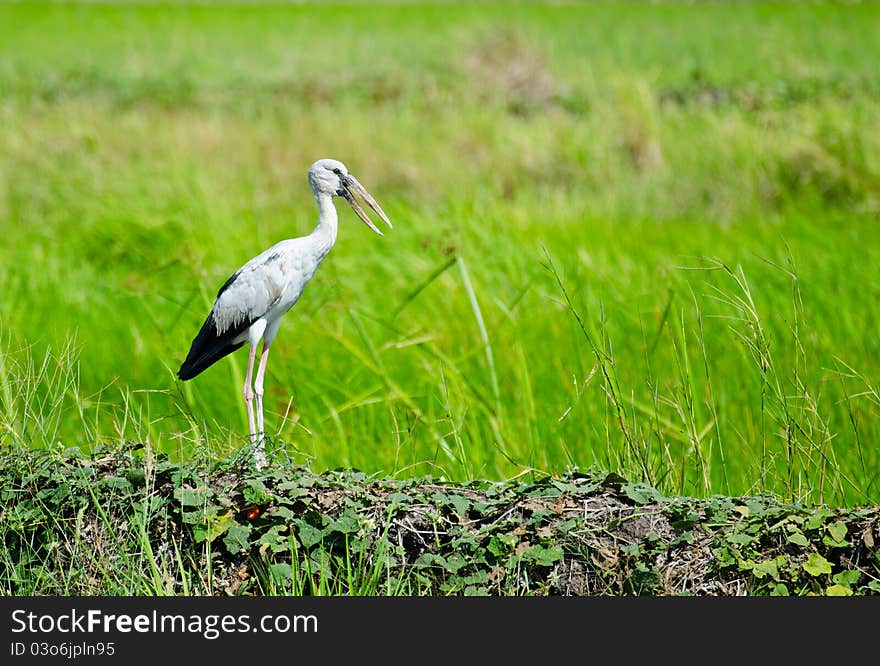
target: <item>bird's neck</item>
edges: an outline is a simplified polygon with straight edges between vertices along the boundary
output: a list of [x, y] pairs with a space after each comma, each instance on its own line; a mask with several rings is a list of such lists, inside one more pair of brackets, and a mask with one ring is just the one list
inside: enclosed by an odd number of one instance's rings
[[317, 194], [316, 199], [319, 210], [319, 216], [318, 223], [312, 235], [316, 240], [320, 250], [322, 257], [328, 253], [336, 241], [338, 225], [338, 216], [331, 196], [324, 194]]

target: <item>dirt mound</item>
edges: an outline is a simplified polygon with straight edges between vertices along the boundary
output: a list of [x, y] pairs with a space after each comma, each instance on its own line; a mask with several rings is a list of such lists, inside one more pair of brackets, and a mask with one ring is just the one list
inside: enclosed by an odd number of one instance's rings
[[5, 552], [0, 570], [0, 594], [101, 594], [313, 594], [667, 595], [816, 594], [863, 595], [880, 593], [877, 573], [880, 507], [837, 509], [786, 504], [769, 497], [666, 498], [648, 486], [596, 471], [499, 483], [479, 481], [457, 486], [430, 478], [401, 480], [373, 477], [354, 471], [315, 472], [290, 466], [259, 473], [244, 462], [231, 461], [202, 469], [135, 452], [8, 455], [0, 461], [3, 503], [0, 514]]

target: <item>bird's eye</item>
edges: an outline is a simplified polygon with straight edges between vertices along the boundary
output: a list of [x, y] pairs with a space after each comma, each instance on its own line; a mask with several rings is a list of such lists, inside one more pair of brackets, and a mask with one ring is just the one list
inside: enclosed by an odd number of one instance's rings
[[341, 170], [338, 168], [334, 168], [333, 171], [336, 175], [340, 175], [341, 177], [342, 173]]

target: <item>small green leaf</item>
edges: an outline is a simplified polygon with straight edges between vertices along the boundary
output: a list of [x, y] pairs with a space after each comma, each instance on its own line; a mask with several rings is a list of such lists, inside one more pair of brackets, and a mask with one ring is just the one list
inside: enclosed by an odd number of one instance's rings
[[826, 590], [826, 596], [852, 596], [853, 593], [851, 589], [838, 584], [829, 586]]
[[[414, 561], [413, 566], [419, 568], [419, 567], [428, 568], [438, 565], [442, 565], [443, 558], [433, 553], [423, 553]], [[437, 561], [441, 559], [441, 563]]]
[[448, 501], [454, 508], [457, 514], [462, 517], [466, 516], [471, 502], [464, 496], [455, 494], [451, 494], [446, 496]]
[[267, 504], [271, 502], [272, 497], [262, 481], [258, 479], [247, 479], [243, 491], [243, 495], [246, 502], [261, 505]]
[[126, 471], [126, 479], [133, 485], [131, 486], [139, 487], [145, 484], [145, 473], [143, 469], [139, 468], [132, 468]]
[[208, 517], [208, 530], [207, 537], [209, 541], [213, 541], [219, 536], [227, 532], [229, 529], [237, 524], [233, 516], [233, 512], [231, 510], [219, 515]]
[[815, 530], [822, 526], [832, 515], [829, 509], [819, 508], [814, 511], [807, 519], [804, 524], [804, 529], [809, 530]]
[[538, 545], [527, 547], [522, 553], [521, 556], [524, 561], [532, 562], [539, 566], [551, 566], [562, 559], [564, 553], [562, 548], [558, 546], [545, 547]]
[[771, 588], [770, 595], [773, 596], [788, 596], [790, 595], [789, 591], [787, 587], [784, 583], [777, 583]]
[[492, 535], [486, 550], [496, 557], [501, 557], [510, 552], [518, 541], [517, 537], [509, 534], [502, 534]]
[[251, 525], [237, 525], [230, 526], [223, 538], [223, 542], [230, 554], [234, 555], [240, 552], [248, 550], [249, 544], [249, 540], [251, 529]]
[[765, 505], [761, 502], [757, 500], [751, 500], [746, 503], [749, 510], [749, 515], [753, 516], [758, 517], [764, 514], [766, 510]]
[[210, 489], [206, 485], [198, 488], [180, 487], [174, 490], [174, 498], [179, 501], [182, 506], [191, 507], [200, 507], [204, 505], [211, 493]]
[[323, 531], [313, 526], [309, 523], [303, 520], [299, 520], [297, 523], [296, 534], [301, 544], [306, 548], [310, 548], [321, 541], [323, 537]]
[[810, 575], [815, 576], [830, 574], [832, 570], [831, 564], [820, 554], [815, 552], [810, 554], [807, 561], [802, 564], [803, 569]]
[[832, 538], [837, 542], [843, 542], [847, 533], [847, 525], [843, 522], [839, 521], [828, 525], [827, 529]]
[[713, 553], [720, 567], [728, 567], [736, 564], [736, 558], [729, 548], [725, 547], [718, 547], [713, 549]]
[[274, 525], [259, 535], [258, 543], [261, 544], [261, 553], [264, 545], [268, 545], [273, 553], [288, 551], [290, 547], [288, 532], [289, 528], [285, 525]]
[[809, 543], [808, 539], [800, 532], [795, 532], [788, 536], [788, 542], [797, 545], [804, 547], [808, 547]]
[[268, 515], [275, 516], [291, 521], [295, 520], [297, 516], [294, 512], [287, 507], [281, 506], [272, 508]]
[[193, 527], [193, 536], [196, 543], [200, 543], [206, 540], [209, 531], [206, 525], [199, 524]]
[[748, 545], [757, 541], [755, 537], [745, 534], [735, 532], [735, 533], [730, 534], [726, 537], [728, 542], [738, 545]]
[[778, 566], [775, 559], [757, 563], [753, 566], [752, 573], [758, 578], [770, 577], [774, 580], [779, 580], [779, 575]]
[[100, 484], [105, 487], [123, 490], [132, 490], [132, 483], [126, 478], [119, 476], [110, 476], [101, 480]]
[[290, 580], [293, 576], [292, 565], [285, 563], [274, 563], [269, 566], [269, 571], [270, 575], [273, 580]]
[[451, 573], [455, 573], [457, 572], [468, 563], [466, 559], [457, 554], [454, 553], [445, 558], [439, 558], [444, 561], [439, 562], [445, 569]]
[[625, 478], [615, 472], [610, 472], [612, 473], [607, 474], [601, 482], [601, 485], [605, 487], [615, 487], [627, 482]]
[[846, 540], [847, 528], [846, 524], [840, 521], [838, 521], [827, 526], [827, 533], [823, 538], [823, 543], [831, 547], [838, 548], [845, 547], [851, 545]]
[[850, 587], [856, 584], [859, 580], [861, 576], [861, 572], [857, 570], [848, 570], [837, 573], [831, 579], [836, 583], [846, 587]]
[[413, 503], [413, 499], [410, 495], [403, 493], [397, 492], [393, 492], [386, 495], [386, 500], [392, 505], [409, 505]]
[[349, 534], [356, 533], [360, 526], [360, 522], [354, 511], [346, 511], [337, 519], [333, 521], [327, 529], [331, 532], [337, 532], [345, 534]]
[[639, 483], [624, 483], [621, 488], [626, 496], [635, 503], [639, 505], [644, 505], [650, 503], [656, 503], [662, 500], [662, 496], [657, 490], [650, 486]]

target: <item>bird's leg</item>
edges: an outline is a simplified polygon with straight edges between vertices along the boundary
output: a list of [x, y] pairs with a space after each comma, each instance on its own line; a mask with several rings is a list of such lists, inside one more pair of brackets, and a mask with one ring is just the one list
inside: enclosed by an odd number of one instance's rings
[[256, 349], [256, 345], [253, 344], [249, 346], [249, 355], [245, 381], [243, 391], [244, 398], [246, 405], [251, 441], [254, 446], [257, 444], [257, 438], [256, 429], [254, 421], [253, 404], [254, 393], [251, 386]]
[[261, 357], [254, 384], [254, 391], [256, 399], [256, 408], [258, 439], [258, 445], [256, 446], [254, 455], [259, 467], [266, 464], [264, 433], [263, 397], [264, 391], [263, 385], [269, 350], [271, 344], [264, 339]]

